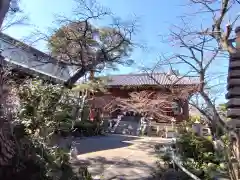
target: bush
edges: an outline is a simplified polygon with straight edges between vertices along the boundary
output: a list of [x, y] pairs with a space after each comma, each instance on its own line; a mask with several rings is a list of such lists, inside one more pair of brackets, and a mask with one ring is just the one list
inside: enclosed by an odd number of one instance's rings
[[220, 154], [215, 152], [213, 142], [210, 140], [204, 137], [195, 135], [194, 133], [190, 132], [184, 132], [177, 141], [177, 146], [184, 165], [187, 169], [200, 178], [205, 179], [211, 179], [214, 175], [217, 172], [221, 169], [221, 165], [224, 160], [223, 156]]
[[204, 137], [198, 136], [191, 132], [187, 132], [187, 133], [182, 134], [180, 138], [177, 142], [177, 147], [179, 148], [180, 152], [181, 155], [188, 158], [192, 158], [197, 161], [206, 161], [213, 162], [213, 159], [210, 157], [208, 157], [204, 154], [206, 153], [210, 153], [214, 154], [214, 147], [212, 142]]
[[[20, 105], [16, 123], [20, 124], [21, 128], [14, 131], [14, 139], [17, 145], [17, 151], [15, 159], [16, 163], [14, 162], [10, 172], [11, 173], [3, 174], [11, 179], [58, 180], [62, 179], [67, 180], [77, 180], [79, 174], [73, 172], [69, 159], [68, 149], [66, 149], [55, 146], [58, 136], [54, 136], [61, 134], [67, 136], [66, 133], [70, 131], [73, 117], [72, 116], [72, 109], [74, 106], [74, 102], [69, 95], [69, 90], [59, 85], [50, 85], [38, 80], [28, 80], [18, 88], [19, 105]], [[6, 178], [0, 178], [1, 179], [8, 179]]]
[[99, 122], [85, 121], [80, 121], [82, 122], [77, 122], [74, 127], [75, 130], [73, 134], [75, 136], [80, 136], [78, 135], [87, 136], [91, 136], [102, 135], [102, 127]]

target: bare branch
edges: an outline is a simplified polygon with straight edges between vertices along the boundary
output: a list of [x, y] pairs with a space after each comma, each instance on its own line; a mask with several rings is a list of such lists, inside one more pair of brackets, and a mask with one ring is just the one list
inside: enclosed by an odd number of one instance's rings
[[114, 99], [104, 108], [108, 110], [109, 111], [115, 111], [116, 109], [120, 109], [123, 111], [128, 111], [130, 110], [139, 113], [143, 113], [153, 117], [158, 121], [169, 122], [175, 114], [173, 113], [177, 113], [173, 110], [173, 108], [172, 104], [175, 102], [178, 103], [178, 113], [183, 113], [182, 109], [184, 104], [183, 102], [187, 100], [192, 89], [193, 88], [188, 88], [176, 89], [177, 88], [173, 89], [169, 92], [160, 91], [147, 91], [133, 92], [129, 94], [130, 98], [118, 98]]

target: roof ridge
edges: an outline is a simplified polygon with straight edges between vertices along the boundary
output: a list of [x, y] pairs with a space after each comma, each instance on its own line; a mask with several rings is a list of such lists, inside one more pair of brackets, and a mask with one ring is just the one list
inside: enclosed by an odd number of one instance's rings
[[[155, 73], [133, 73], [123, 74], [119, 74], [105, 75], [110, 77], [117, 76], [130, 76], [128, 75], [135, 76], [141, 76], [154, 74], [154, 75], [158, 74], [163, 75], [169, 75], [166, 73], [157, 72]], [[197, 76], [190, 76], [178, 75], [178, 77], [199, 77]], [[176, 74], [171, 74], [174, 75]]]
[[[113, 74], [108, 76], [125, 76], [130, 75], [134, 76], [143, 75], [147, 75], [151, 73], [129, 73], [127, 74]], [[155, 74], [165, 74], [163, 73], [152, 73]]]

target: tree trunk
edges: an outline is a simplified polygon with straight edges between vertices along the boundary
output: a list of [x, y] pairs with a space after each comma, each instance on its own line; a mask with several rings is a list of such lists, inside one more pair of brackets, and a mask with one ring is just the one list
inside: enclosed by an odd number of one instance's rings
[[2, 27], [2, 24], [8, 11], [10, 7], [10, 1], [12, 0], [0, 0], [0, 27]]
[[[9, 165], [11, 164], [11, 160], [15, 154], [14, 143], [11, 139], [11, 125], [6, 115], [6, 99], [8, 95], [4, 90], [4, 88], [3, 90], [4, 84], [0, 83], [0, 166], [4, 166]], [[1, 78], [0, 82], [4, 82], [2, 78]]]
[[80, 121], [82, 121], [83, 116], [83, 112], [86, 100], [88, 93], [88, 92], [89, 91], [85, 90], [83, 95], [82, 98], [81, 105], [79, 111], [80, 117]]
[[87, 71], [85, 68], [82, 68], [80, 69], [70, 78], [64, 83], [65, 87], [69, 88], [70, 90], [73, 86], [77, 81], [77, 80], [85, 75]]
[[76, 121], [79, 117], [79, 111], [81, 104], [81, 98], [80, 100], [81, 96], [81, 92], [79, 92], [78, 97], [76, 104], [75, 108], [74, 106], [73, 119]]
[[9, 140], [11, 139], [7, 137], [5, 132], [1, 127], [0, 130], [0, 150], [1, 148], [0, 153], [0, 166], [3, 167], [1, 166], [11, 165], [11, 160], [13, 157], [15, 153], [14, 149], [14, 145], [13, 141]]
[[[9, 88], [6, 83], [7, 82], [5, 70], [4, 70], [3, 66], [0, 65], [0, 166], [9, 165], [11, 164], [11, 161], [9, 161], [13, 158], [15, 151], [14, 147], [14, 143], [15, 142], [11, 141], [11, 122], [8, 120], [10, 120], [7, 115], [9, 115], [8, 108], [10, 107], [7, 107], [7, 99], [9, 95]], [[1, 63], [3, 58], [0, 54], [0, 61]]]

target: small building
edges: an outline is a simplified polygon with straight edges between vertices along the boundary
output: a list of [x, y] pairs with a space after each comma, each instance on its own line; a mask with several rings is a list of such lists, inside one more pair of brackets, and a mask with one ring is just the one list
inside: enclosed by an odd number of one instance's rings
[[[96, 93], [95, 96], [96, 97], [91, 103], [92, 108], [101, 109], [106, 106], [115, 98], [130, 98], [129, 94], [133, 92], [150, 91], [148, 92], [160, 93], [162, 92], [169, 93], [175, 90], [180, 91], [188, 90], [189, 97], [196, 92], [198, 85], [198, 78], [194, 77], [183, 77], [168, 73], [154, 73], [150, 75], [146, 73], [140, 73], [138, 74], [134, 74], [112, 75], [108, 76], [108, 80], [106, 84], [107, 90], [108, 93]], [[128, 109], [128, 112], [121, 121], [119, 126], [123, 126], [121, 130], [116, 130], [121, 132], [126, 131], [127, 126], [128, 128], [129, 126], [132, 132], [131, 134], [135, 134], [139, 126], [139, 121], [140, 117], [138, 113], [131, 109]], [[188, 98], [177, 99], [181, 106], [182, 109], [180, 113], [174, 113], [174, 107], [166, 109], [166, 116], [173, 117], [176, 121], [178, 123], [189, 118], [189, 107]], [[153, 118], [154, 124], [166, 124], [171, 124], [168, 119]], [[110, 118], [116, 118], [119, 113], [121, 112], [121, 108], [116, 107], [115, 111], [111, 112]]]

